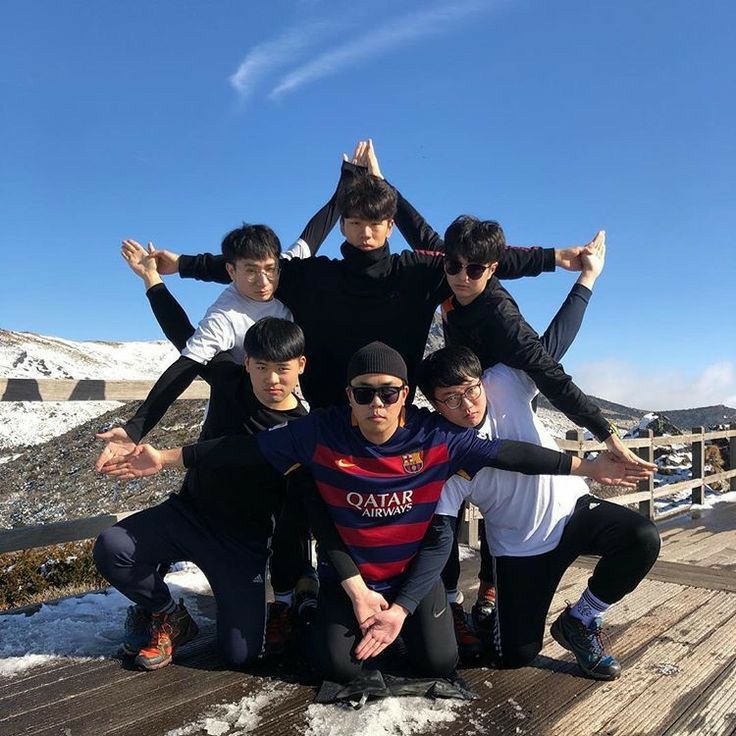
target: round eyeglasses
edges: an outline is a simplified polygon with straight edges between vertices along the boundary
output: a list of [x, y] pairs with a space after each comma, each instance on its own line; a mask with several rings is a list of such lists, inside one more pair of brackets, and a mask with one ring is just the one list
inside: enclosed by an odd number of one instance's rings
[[461, 393], [451, 394], [444, 399], [434, 399], [435, 402], [442, 404], [449, 409], [457, 409], [461, 407], [464, 399], [466, 399], [471, 402], [477, 400], [481, 394], [481, 383], [479, 382], [470, 386]]
[[267, 281], [272, 282], [278, 277], [280, 271], [279, 266], [275, 265], [262, 269], [257, 269], [248, 267], [244, 269], [245, 280], [249, 283], [255, 283], [258, 279], [260, 275], [263, 275]]

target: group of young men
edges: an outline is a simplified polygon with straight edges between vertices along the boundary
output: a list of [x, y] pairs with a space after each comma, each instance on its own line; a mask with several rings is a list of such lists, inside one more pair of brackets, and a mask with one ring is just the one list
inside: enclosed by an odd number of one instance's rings
[[[99, 535], [94, 556], [101, 573], [132, 601], [123, 649], [144, 670], [168, 665], [175, 650], [197, 635], [197, 626], [181, 602], [174, 601], [162, 575], [170, 562], [189, 559], [203, 569], [216, 599], [218, 640], [226, 660], [238, 667], [284, 650], [299, 612], [309, 615], [303, 649], [322, 678], [348, 683], [378, 665], [377, 657], [401, 635], [414, 675], [448, 678], [460, 657], [470, 661], [486, 654], [500, 667], [530, 664], [542, 647], [546, 614], [564, 572], [581, 553], [601, 555], [582, 595], [552, 624], [552, 634], [591, 678], [614, 679], [621, 666], [604, 648], [599, 633], [604, 612], [637, 586], [656, 559], [660, 542], [655, 526], [636, 513], [594, 497], [579, 476], [587, 475], [605, 483], [632, 485], [654, 469], [627, 450], [595, 404], [578, 389], [559, 363], [578, 331], [606, 253], [603, 232], [586, 246], [561, 249], [508, 248], [500, 225], [464, 215], [454, 220], [442, 241], [398, 191], [383, 179], [371, 141], [358, 143], [352, 162], [344, 161], [337, 190], [283, 255], [276, 235], [264, 225], [245, 225], [224, 237], [221, 255], [181, 256], [124, 240], [123, 256], [144, 282], [155, 317], [182, 356], [164, 373], [128, 424], [98, 436], [108, 442], [95, 467], [122, 479], [152, 474], [169, 464], [188, 468], [182, 489], [161, 504], [127, 518]], [[558, 265], [582, 273], [542, 338], [531, 329], [498, 279], [537, 275]], [[211, 384], [211, 398], [198, 444], [160, 451], [140, 441], [197, 375]], [[458, 591], [457, 526], [467, 499], [479, 507], [485, 520], [479, 592], [470, 625]], [[607, 450], [589, 461], [561, 454], [531, 408], [537, 391], [606, 444]], [[180, 276], [230, 283], [195, 329], [159, 276], [178, 272]], [[447, 347], [422, 358], [429, 327], [440, 304]], [[340, 260], [316, 256], [318, 248], [338, 219], [345, 239]], [[413, 250], [391, 255], [386, 242], [396, 224]], [[317, 586], [306, 548], [310, 528], [318, 544]], [[434, 410], [411, 405], [417, 384]], [[269, 559], [275, 600], [266, 608], [266, 578]]]

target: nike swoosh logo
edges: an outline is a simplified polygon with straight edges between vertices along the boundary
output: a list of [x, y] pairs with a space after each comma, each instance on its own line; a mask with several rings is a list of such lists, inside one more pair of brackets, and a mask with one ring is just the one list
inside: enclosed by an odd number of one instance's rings
[[443, 614], [444, 614], [447, 609], [446, 605], [441, 611], [433, 613], [434, 618], [438, 618]]
[[347, 460], [343, 459], [338, 459], [336, 462], [337, 466], [341, 468], [353, 468], [357, 466], [353, 463]]

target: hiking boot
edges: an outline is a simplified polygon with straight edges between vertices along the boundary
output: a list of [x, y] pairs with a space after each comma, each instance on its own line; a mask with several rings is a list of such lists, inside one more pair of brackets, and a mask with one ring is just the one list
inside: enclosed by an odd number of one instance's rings
[[467, 615], [461, 604], [457, 603], [451, 603], [450, 606], [453, 618], [453, 622], [458, 648], [459, 655], [462, 661], [467, 662], [471, 662], [480, 658], [482, 654], [482, 642], [476, 635], [468, 624]]
[[121, 655], [129, 657], [133, 657], [137, 656], [139, 652], [150, 640], [151, 613], [142, 606], [137, 604], [128, 606], [124, 628], [124, 637], [121, 647]]
[[291, 606], [283, 602], [276, 601], [269, 603], [266, 626], [264, 654], [268, 657], [280, 656], [284, 654], [293, 637], [293, 611]]
[[611, 655], [606, 653], [603, 644], [601, 634], [601, 619], [597, 618], [588, 626], [570, 614], [571, 608], [569, 604], [566, 608], [553, 623], [551, 627], [551, 635], [564, 648], [574, 653], [579, 667], [591, 678], [601, 680], [612, 680], [620, 677], [621, 669], [619, 662]]
[[294, 592], [294, 609], [298, 618], [301, 623], [311, 623], [314, 619], [316, 613], [319, 584], [317, 577], [313, 574], [308, 574], [301, 577], [297, 583]]
[[481, 584], [477, 599], [471, 610], [471, 615], [474, 626], [478, 632], [490, 632], [495, 611], [496, 605], [496, 590], [494, 586]]
[[163, 668], [169, 664], [176, 649], [190, 641], [198, 634], [199, 629], [183, 604], [183, 599], [176, 606], [175, 611], [169, 614], [163, 613], [155, 613], [151, 615], [150, 633], [148, 642], [138, 653], [135, 659], [135, 665], [144, 670], [153, 670]]

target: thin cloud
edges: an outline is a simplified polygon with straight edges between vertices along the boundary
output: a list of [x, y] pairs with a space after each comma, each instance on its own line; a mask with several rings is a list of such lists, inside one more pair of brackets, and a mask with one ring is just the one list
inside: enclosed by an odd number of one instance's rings
[[707, 366], [700, 373], [690, 374], [683, 371], [668, 371], [665, 367], [643, 370], [623, 361], [608, 360], [585, 364], [574, 370], [573, 377], [583, 390], [593, 395], [632, 407], [651, 410], [681, 409], [722, 404], [736, 408], [736, 365], [730, 361], [721, 361]]
[[268, 95], [272, 99], [277, 99], [308, 83], [342, 70], [345, 66], [381, 53], [401, 43], [445, 31], [448, 23], [454, 22], [488, 9], [488, 3], [477, 0], [472, 0], [457, 4], [437, 6], [431, 9], [409, 14], [400, 19], [391, 20], [389, 26], [380, 30], [367, 32], [363, 38], [344, 44], [322, 54], [315, 59], [301, 66], [284, 76]]
[[341, 26], [333, 21], [317, 21], [310, 24], [291, 27], [278, 37], [255, 46], [247, 55], [229, 79], [230, 83], [243, 99], [250, 95], [261, 80], [274, 70], [292, 64], [307, 49], [327, 34], [337, 29]]

